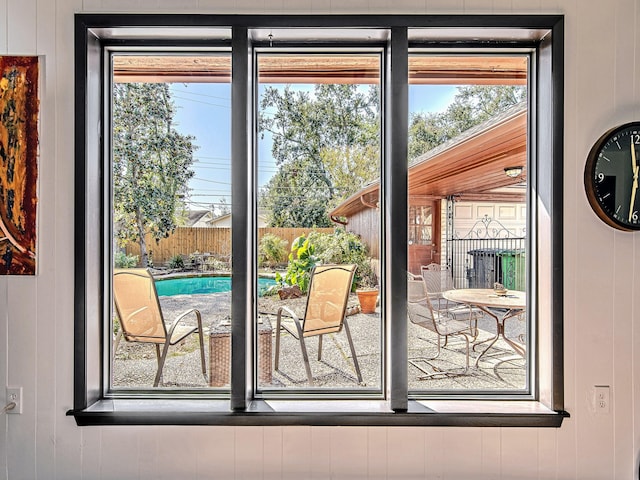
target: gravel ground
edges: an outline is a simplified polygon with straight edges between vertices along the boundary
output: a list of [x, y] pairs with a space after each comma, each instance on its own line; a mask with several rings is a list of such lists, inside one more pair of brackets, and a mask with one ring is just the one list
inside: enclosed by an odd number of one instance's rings
[[[347, 317], [364, 381], [359, 387], [345, 332], [325, 336], [322, 359], [317, 361], [317, 339], [310, 338], [306, 340], [315, 387], [379, 389], [382, 369], [380, 353], [381, 337], [381, 323], [379, 310], [373, 314], [358, 313]], [[471, 368], [467, 374], [460, 376], [419, 380], [423, 373], [413, 366], [409, 366], [409, 388], [423, 390], [492, 390], [525, 388], [525, 361], [500, 339], [481, 360], [478, 368]], [[218, 293], [205, 295], [182, 295], [160, 298], [165, 320], [168, 324], [180, 313], [191, 308], [198, 309], [202, 313], [207, 370], [209, 370], [209, 333], [224, 330], [230, 315], [230, 293]], [[152, 386], [157, 367], [154, 348], [150, 346], [122, 341], [116, 355], [113, 371], [113, 385], [117, 387], [147, 388]], [[197, 335], [191, 335], [183, 343], [170, 348], [163, 372], [162, 387], [179, 388], [209, 388], [209, 380], [200, 372], [200, 358]], [[271, 382], [260, 382], [260, 388], [307, 388], [308, 384], [298, 340], [284, 331], [281, 338], [280, 371], [272, 371]], [[437, 352], [437, 337], [432, 332], [409, 323], [408, 358], [431, 357]], [[282, 301], [276, 296], [260, 297], [258, 309], [265, 324], [275, 327], [275, 314], [282, 304], [303, 315], [306, 298]], [[436, 360], [419, 363], [431, 372], [430, 365], [443, 369], [459, 368], [464, 365], [464, 343], [453, 339]], [[478, 340], [489, 338], [496, 332], [495, 320], [483, 317], [479, 322], [480, 333]], [[524, 322], [513, 320], [508, 323], [507, 337], [514, 338], [524, 333]], [[189, 315], [184, 321], [195, 325], [195, 315]], [[273, 333], [271, 358], [275, 357], [275, 333]], [[477, 352], [471, 352], [472, 366], [483, 347]], [[349, 301], [350, 306], [358, 305], [355, 295]]]

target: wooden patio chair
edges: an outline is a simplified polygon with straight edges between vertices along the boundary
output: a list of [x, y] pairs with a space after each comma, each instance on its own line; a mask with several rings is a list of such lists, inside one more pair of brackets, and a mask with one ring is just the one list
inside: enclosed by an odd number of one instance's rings
[[[292, 310], [285, 306], [279, 308], [277, 314], [274, 370], [279, 370], [280, 341], [281, 329], [284, 329], [299, 341], [305, 368], [309, 384], [314, 385], [305, 340], [310, 337], [318, 335], [318, 361], [322, 360], [322, 341], [325, 334], [340, 332], [344, 328], [352, 355], [358, 383], [362, 383], [362, 377], [351, 334], [346, 317], [347, 304], [354, 276], [356, 265], [334, 265], [329, 264], [316, 266], [312, 271], [304, 316], [300, 319]], [[295, 331], [282, 322], [283, 313], [292, 318], [295, 326]]]
[[[475, 316], [472, 308], [457, 306], [453, 313], [446, 308], [434, 308], [424, 281], [421, 277], [409, 274], [407, 289], [407, 308], [409, 320], [416, 325], [431, 331], [437, 335], [437, 354], [432, 357], [421, 357], [409, 359], [409, 363], [424, 373], [419, 379], [427, 379], [439, 376], [451, 376], [467, 374], [469, 367], [469, 347], [470, 339], [476, 338], [470, 326]], [[460, 337], [465, 343], [465, 367], [455, 369], [443, 370], [429, 362], [440, 357], [442, 348], [447, 346], [449, 337]], [[426, 370], [420, 363], [425, 362], [432, 368], [433, 372]], [[466, 318], [460, 320], [462, 312], [461, 308], [466, 308]], [[444, 339], [444, 345], [440, 342]]]
[[[168, 328], [165, 324], [153, 277], [148, 269], [136, 269], [115, 269], [113, 277], [113, 292], [116, 310], [120, 325], [120, 329], [114, 345], [114, 358], [121, 338], [124, 337], [126, 341], [153, 344], [155, 348], [158, 365], [153, 387], [157, 387], [160, 381], [169, 346], [175, 345], [193, 333], [198, 332], [201, 356], [202, 372], [206, 377], [206, 370], [201, 313], [195, 309], [191, 309], [180, 314]], [[181, 321], [189, 314], [195, 314], [197, 326], [181, 325]]]

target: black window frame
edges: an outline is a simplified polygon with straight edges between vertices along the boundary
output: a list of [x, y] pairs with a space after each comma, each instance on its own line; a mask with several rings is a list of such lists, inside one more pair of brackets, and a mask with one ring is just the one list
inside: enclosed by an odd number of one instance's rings
[[[562, 245], [564, 37], [563, 15], [257, 15], [75, 14], [75, 156], [74, 407], [67, 413], [74, 416], [78, 425], [127, 424], [272, 425], [418, 425], [559, 427], [568, 413], [563, 410], [563, 284]], [[183, 27], [196, 28], [206, 36], [208, 29], [231, 28], [231, 38], [223, 41], [232, 47], [232, 78], [252, 78], [250, 30], [257, 28], [316, 28], [389, 29], [383, 84], [388, 101], [383, 105], [382, 232], [383, 311], [387, 319], [386, 354], [387, 381], [383, 399], [330, 399], [305, 406], [305, 400], [265, 401], [254, 395], [252, 355], [253, 313], [249, 296], [253, 290], [254, 264], [252, 255], [234, 255], [233, 271], [231, 389], [228, 399], [193, 395], [166, 396], [142, 392], [129, 398], [109, 398], [104, 392], [104, 322], [108, 311], [104, 296], [110, 281], [104, 270], [108, 232], [104, 227], [104, 208], [108, 204], [103, 186], [105, 145], [102, 122], [106, 104], [104, 84], [104, 45], [148, 45], [148, 38], [126, 39], [113, 34], [119, 29], [160, 29], [168, 33], [153, 40], [156, 44], [206, 46], [207, 39], [185, 39]], [[528, 172], [536, 190], [533, 202], [546, 212], [542, 256], [533, 251], [531, 266], [541, 273], [531, 293], [544, 296], [544, 320], [539, 323], [535, 358], [539, 379], [532, 399], [514, 400], [495, 399], [490, 408], [481, 409], [471, 400], [446, 400], [412, 399], [407, 395], [407, 352], [406, 337], [406, 268], [398, 259], [407, 256], [407, 164], [392, 159], [406, 159], [408, 127], [408, 60], [411, 29], [428, 29], [439, 34], [419, 44], [426, 48], [477, 48], [480, 43], [507, 48], [531, 48], [537, 52], [536, 89], [530, 101], [534, 107], [529, 127], [533, 140], [530, 155], [545, 159]], [[234, 200], [232, 209], [233, 251], [246, 251], [256, 214], [248, 184], [252, 136], [251, 86], [237, 80], [232, 83], [232, 193]]]

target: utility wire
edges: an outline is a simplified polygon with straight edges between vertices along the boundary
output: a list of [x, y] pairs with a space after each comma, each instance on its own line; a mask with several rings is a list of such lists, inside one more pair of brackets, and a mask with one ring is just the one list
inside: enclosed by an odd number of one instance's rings
[[191, 95], [204, 97], [209, 98], [219, 99], [227, 101], [231, 101], [229, 97], [226, 97], [206, 94], [194, 92], [187, 90], [178, 90], [174, 87], [172, 87], [171, 90], [174, 93], [183, 94], [187, 94]]

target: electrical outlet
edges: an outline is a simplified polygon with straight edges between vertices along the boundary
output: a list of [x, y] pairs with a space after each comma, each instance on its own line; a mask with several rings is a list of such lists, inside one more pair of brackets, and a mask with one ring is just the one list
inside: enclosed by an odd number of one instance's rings
[[22, 414], [22, 387], [6, 387], [6, 403], [8, 404], [12, 402], [16, 404], [15, 407], [7, 411], [8, 414]]
[[594, 395], [595, 407], [596, 413], [606, 414], [610, 413], [610, 386], [604, 386], [596, 385], [594, 388]]

